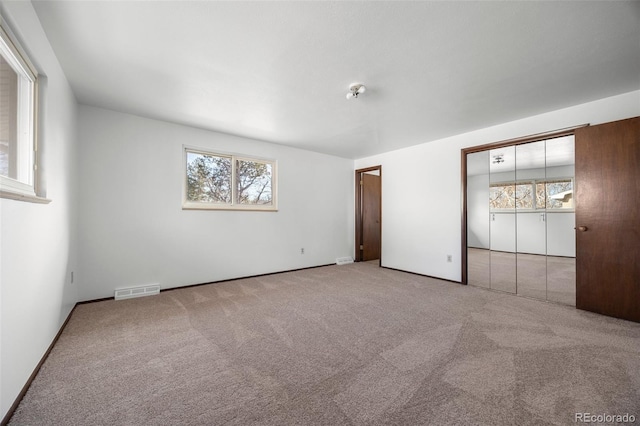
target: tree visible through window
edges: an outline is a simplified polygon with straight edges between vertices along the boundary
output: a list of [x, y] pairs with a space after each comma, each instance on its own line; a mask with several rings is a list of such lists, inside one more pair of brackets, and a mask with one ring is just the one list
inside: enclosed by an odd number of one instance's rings
[[272, 202], [272, 164], [268, 163], [250, 160], [237, 160], [236, 166], [237, 174], [237, 185], [238, 203], [248, 205], [270, 205]]
[[538, 208], [554, 209], [573, 208], [573, 189], [571, 180], [560, 180], [556, 181], [552, 181], [540, 182], [536, 184], [536, 201]]
[[186, 149], [186, 190], [184, 208], [271, 210], [276, 210], [275, 195], [275, 162], [193, 150]]
[[232, 198], [232, 163], [230, 157], [223, 157], [193, 152], [187, 152], [187, 200], [192, 202], [213, 203], [231, 203]]
[[521, 183], [515, 184], [498, 184], [490, 186], [490, 199], [489, 201], [491, 209], [533, 209], [533, 192], [532, 183], [530, 182], [525, 184]]
[[500, 183], [490, 185], [489, 200], [490, 210], [496, 210], [521, 209], [562, 209], [573, 208], [573, 188], [571, 179], [559, 179], [557, 180], [552, 180], [510, 183]]

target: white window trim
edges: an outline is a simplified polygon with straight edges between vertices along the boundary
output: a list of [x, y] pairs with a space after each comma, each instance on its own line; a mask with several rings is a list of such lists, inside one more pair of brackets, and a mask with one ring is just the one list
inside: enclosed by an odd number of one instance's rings
[[[220, 210], [243, 211], [257, 211], [278, 212], [278, 164], [277, 160], [241, 154], [229, 153], [214, 151], [209, 149], [183, 145], [182, 168], [183, 179], [182, 192], [182, 210]], [[187, 152], [213, 156], [230, 158], [232, 167], [231, 198], [231, 203], [210, 203], [187, 201], [188, 186], [187, 171]], [[268, 205], [244, 205], [236, 203], [237, 194], [236, 177], [236, 163], [238, 160], [262, 162], [272, 164], [272, 169], [271, 182], [272, 204]]]
[[33, 92], [29, 127], [31, 131], [29, 146], [18, 146], [19, 155], [18, 166], [21, 170], [19, 176], [27, 176], [26, 182], [5, 176], [0, 176], [0, 198], [4, 198], [37, 203], [50, 203], [49, 199], [39, 196], [37, 192], [37, 145], [38, 133], [37, 128], [39, 103], [38, 98], [39, 89], [38, 82], [38, 74], [6, 22], [0, 15], [0, 44], [13, 56], [8, 60], [21, 71], [21, 75], [31, 81]]

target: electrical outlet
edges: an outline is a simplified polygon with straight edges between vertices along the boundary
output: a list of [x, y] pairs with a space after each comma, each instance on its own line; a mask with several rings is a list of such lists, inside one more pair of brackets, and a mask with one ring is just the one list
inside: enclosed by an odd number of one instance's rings
[[450, 255], [447, 255], [447, 262], [450, 262], [448, 263], [452, 262], [452, 255], [448, 254]]
[[75, 272], [71, 271], [70, 278], [71, 283], [75, 282], [74, 281], [74, 273]]
[[304, 255], [303, 254], [305, 253], [305, 249], [303, 248], [300, 249], [300, 254]]

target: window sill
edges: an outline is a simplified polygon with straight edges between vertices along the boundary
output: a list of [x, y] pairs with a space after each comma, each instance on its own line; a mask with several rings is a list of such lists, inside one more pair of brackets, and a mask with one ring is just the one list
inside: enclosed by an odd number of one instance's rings
[[0, 198], [12, 199], [13, 200], [27, 202], [42, 204], [48, 204], [53, 200], [29, 194], [18, 193], [10, 191], [4, 190], [0, 190]]
[[228, 206], [208, 205], [201, 205], [187, 204], [182, 206], [182, 210], [193, 210], [226, 211], [253, 211], [272, 212], [276, 212], [278, 211], [277, 207], [262, 208], [257, 206], [247, 207]]

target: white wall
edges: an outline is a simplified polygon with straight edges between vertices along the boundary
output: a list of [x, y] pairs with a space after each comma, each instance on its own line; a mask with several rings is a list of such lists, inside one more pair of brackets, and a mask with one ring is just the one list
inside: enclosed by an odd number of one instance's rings
[[490, 237], [490, 208], [489, 204], [490, 190], [489, 174], [478, 175], [468, 176], [467, 181], [467, 243], [469, 247], [489, 249], [491, 244]]
[[557, 166], [544, 168], [524, 169], [518, 169], [517, 176], [515, 171], [508, 172], [490, 173], [490, 183], [510, 182], [530, 179], [543, 179], [566, 178], [574, 177], [575, 173], [575, 165], [567, 165], [563, 166]]
[[[80, 106], [79, 124], [81, 185], [80, 190], [80, 299], [85, 300], [113, 296], [115, 288], [156, 283], [166, 288], [333, 263], [337, 257], [353, 255], [354, 228], [353, 221], [353, 161], [244, 138], [187, 127], [87, 106]], [[183, 176], [183, 144], [226, 153], [236, 153], [278, 160], [278, 212], [181, 210]]]
[[[523, 119], [383, 154], [357, 160], [354, 167], [361, 168], [381, 164], [383, 168], [382, 187], [382, 265], [456, 281], [461, 280], [461, 203], [460, 150], [464, 148], [589, 123], [594, 125], [640, 115], [640, 90], [629, 93]], [[453, 254], [453, 262], [447, 263], [447, 254]], [[427, 111], [424, 119], [429, 120]]]
[[48, 78], [42, 79], [43, 93], [41, 100], [41, 174], [47, 197], [53, 201], [49, 204], [36, 204], [6, 199], [0, 199], [0, 413], [0, 419], [4, 416], [55, 336], [77, 300], [77, 286], [70, 283], [70, 272], [76, 268], [75, 215], [77, 169], [76, 164], [76, 126], [77, 104], [30, 2], [1, 2], [0, 12], [9, 24], [39, 72]]

